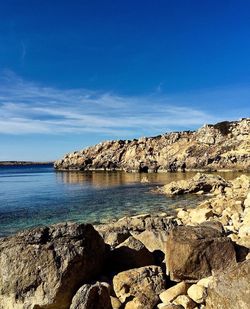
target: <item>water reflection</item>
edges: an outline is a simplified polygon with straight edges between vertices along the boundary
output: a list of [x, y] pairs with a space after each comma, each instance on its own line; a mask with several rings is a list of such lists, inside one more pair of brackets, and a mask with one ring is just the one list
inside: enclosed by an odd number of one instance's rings
[[[109, 172], [95, 171], [91, 172], [71, 171], [73, 172], [56, 171], [56, 177], [58, 182], [69, 184], [78, 184], [91, 185], [98, 188], [103, 187], [111, 187], [118, 186], [126, 184], [145, 183], [154, 184], [166, 184], [172, 181], [185, 180], [189, 179], [194, 176], [197, 172], [175, 173], [151, 173], [147, 174], [143, 173], [137, 173], [115, 172]], [[221, 176], [227, 180], [233, 179], [241, 175], [243, 173], [235, 172], [218, 172], [214, 173]]]

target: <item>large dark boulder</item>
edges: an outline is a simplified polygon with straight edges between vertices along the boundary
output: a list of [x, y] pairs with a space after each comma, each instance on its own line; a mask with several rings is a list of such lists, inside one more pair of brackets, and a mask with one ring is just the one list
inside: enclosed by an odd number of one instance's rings
[[92, 279], [100, 272], [103, 263], [105, 246], [101, 237], [90, 224], [83, 224], [65, 223], [47, 227], [42, 227], [19, 233], [15, 236], [5, 238], [0, 241], [0, 308], [4, 309], [35, 308], [58, 309], [68, 309], [71, 303], [72, 298], [81, 285]]
[[210, 276], [214, 270], [223, 269], [236, 264], [236, 259], [234, 245], [230, 238], [224, 236], [222, 232], [217, 227], [215, 228], [211, 225], [202, 224], [198, 226], [179, 226], [170, 231], [166, 244], [166, 263], [167, 271], [170, 275], [171, 280], [178, 281], [187, 280], [185, 281], [194, 282], [202, 278]]

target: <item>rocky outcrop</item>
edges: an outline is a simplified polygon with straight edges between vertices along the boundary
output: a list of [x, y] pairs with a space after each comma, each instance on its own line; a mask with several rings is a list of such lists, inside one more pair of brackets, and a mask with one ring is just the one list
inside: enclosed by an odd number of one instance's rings
[[229, 188], [231, 186], [230, 183], [223, 179], [221, 176], [217, 175], [197, 173], [193, 178], [186, 180], [181, 180], [176, 182], [172, 182], [164, 186], [157, 191], [171, 196], [192, 193], [198, 193], [198, 194], [219, 192], [222, 193], [225, 191], [225, 188]]
[[68, 309], [71, 303], [72, 298], [81, 285], [92, 279], [99, 274], [102, 268], [104, 257], [104, 242], [100, 236], [91, 225], [77, 224], [60, 224], [48, 227], [43, 227], [23, 232], [8, 238], [1, 239], [0, 244], [0, 308], [5, 309], [28, 309], [37, 308]]
[[214, 125], [206, 125], [194, 132], [189, 131], [168, 133], [154, 137], [144, 138], [129, 140], [107, 141], [91, 147], [65, 155], [61, 160], [56, 161], [54, 165], [56, 169], [61, 170], [117, 170], [147, 172], [168, 171], [184, 170], [187, 169], [192, 170], [197, 169], [208, 170], [229, 169], [250, 170], [250, 118], [238, 121], [230, 122], [225, 121]]

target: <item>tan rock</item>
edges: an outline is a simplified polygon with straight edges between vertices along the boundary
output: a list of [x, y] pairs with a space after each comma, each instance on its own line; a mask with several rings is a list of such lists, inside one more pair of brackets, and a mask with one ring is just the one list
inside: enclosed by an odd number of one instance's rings
[[209, 208], [205, 209], [206, 208], [202, 209], [191, 209], [189, 212], [189, 217], [191, 224], [199, 224], [205, 221], [206, 221], [214, 215], [213, 211]]
[[240, 215], [237, 213], [236, 213], [232, 215], [231, 218], [233, 225], [236, 231], [237, 230], [240, 228], [241, 222]]
[[123, 242], [129, 237], [132, 235], [127, 231], [126, 230], [124, 231], [110, 231], [110, 232], [105, 234], [104, 236], [104, 240], [107, 245], [108, 243], [111, 247], [115, 247], [117, 246]]
[[71, 303], [72, 298], [76, 292], [82, 285], [88, 281], [93, 280], [95, 276], [99, 274], [103, 265], [105, 245], [102, 238], [94, 229], [91, 225], [71, 223], [59, 224], [48, 227], [41, 227], [21, 232], [14, 236], [0, 239], [0, 309], [32, 308], [35, 306], [43, 308], [64, 309], [68, 309]]
[[182, 294], [186, 294], [187, 290], [189, 286], [188, 284], [183, 281], [179, 283], [168, 289], [164, 291], [159, 295], [160, 299], [163, 303], [167, 304], [172, 301], [178, 296]]
[[250, 206], [250, 193], [249, 191], [245, 200], [244, 203], [245, 208], [249, 208]]
[[196, 284], [194, 284], [188, 289], [187, 293], [190, 298], [197, 303], [200, 304], [204, 302], [206, 297], [206, 288], [204, 286]]
[[196, 303], [186, 295], [181, 295], [179, 296], [175, 299], [173, 303], [177, 305], [181, 305], [182, 306], [186, 309], [194, 309], [196, 307]]
[[143, 295], [139, 295], [141, 296], [135, 297], [130, 301], [126, 303], [124, 308], [127, 309], [144, 309], [146, 304], [147, 304], [147, 298]]
[[197, 282], [197, 286], [198, 285], [202, 286], [206, 288], [210, 285], [208, 284], [211, 284], [213, 280], [213, 276], [208, 276], [210, 277], [203, 278]]
[[178, 218], [183, 220], [184, 218], [184, 220], [188, 218], [189, 216], [189, 212], [187, 210], [183, 209], [182, 209], [180, 210], [179, 210], [177, 214], [177, 218]]
[[220, 308], [231, 309], [250, 309], [250, 259], [243, 262], [219, 272], [216, 273], [212, 284], [207, 288], [208, 295], [206, 299], [206, 309], [216, 309]]
[[133, 236], [137, 239], [142, 242], [147, 249], [152, 252], [156, 250], [161, 250], [159, 251], [165, 252], [165, 243], [167, 238], [168, 232], [168, 231], [163, 230], [157, 231], [159, 230], [146, 230], [141, 233], [137, 234], [133, 234]]
[[119, 309], [121, 307], [121, 303], [117, 297], [110, 296], [111, 303], [112, 309]]
[[160, 267], [156, 266], [147, 266], [122, 272], [116, 275], [113, 279], [113, 285], [116, 295], [122, 303], [126, 302], [130, 298], [137, 298], [136, 303], [140, 302], [142, 306], [146, 309], [150, 309], [154, 307], [158, 303], [159, 299], [159, 294], [164, 290], [165, 286], [164, 276], [162, 271]]
[[219, 188], [221, 193], [225, 188], [230, 186], [228, 182], [226, 181], [221, 177], [217, 175], [214, 175], [198, 173], [195, 176], [188, 180], [181, 180], [176, 182], [172, 182], [166, 185], [162, 188], [162, 192], [168, 195], [175, 195], [191, 193], [196, 193], [202, 191], [205, 193], [209, 192], [213, 192]]

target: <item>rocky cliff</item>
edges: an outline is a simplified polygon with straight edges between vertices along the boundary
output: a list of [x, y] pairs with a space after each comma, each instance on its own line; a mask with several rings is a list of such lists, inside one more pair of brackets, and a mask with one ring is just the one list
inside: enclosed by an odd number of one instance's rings
[[129, 140], [106, 141], [91, 147], [65, 155], [63, 159], [56, 161], [54, 165], [56, 169], [63, 170], [117, 170], [147, 172], [172, 171], [189, 169], [190, 170], [200, 169], [205, 170], [231, 169], [234, 170], [250, 170], [250, 118], [245, 118], [238, 121], [229, 122], [227, 121], [211, 125], [205, 125], [196, 131], [188, 131], [168, 133], [154, 137], [144, 137], [139, 139]]

